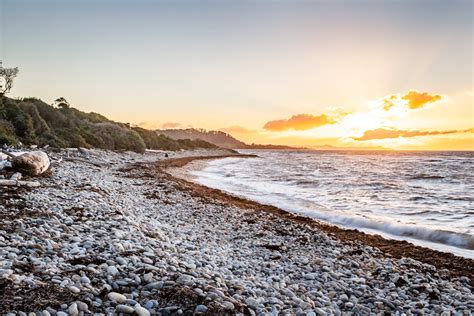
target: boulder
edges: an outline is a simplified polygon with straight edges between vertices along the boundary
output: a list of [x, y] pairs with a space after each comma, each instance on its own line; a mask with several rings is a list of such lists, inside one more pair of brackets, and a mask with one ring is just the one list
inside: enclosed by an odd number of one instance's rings
[[47, 170], [50, 166], [50, 160], [47, 154], [41, 151], [32, 151], [34, 152], [29, 152], [21, 154], [22, 155], [12, 157], [11, 165], [13, 169], [29, 175], [34, 176], [41, 174]]

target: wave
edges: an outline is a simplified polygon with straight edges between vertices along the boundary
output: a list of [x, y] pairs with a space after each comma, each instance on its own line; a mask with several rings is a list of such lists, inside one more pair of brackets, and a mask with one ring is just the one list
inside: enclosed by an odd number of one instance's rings
[[[232, 161], [232, 167], [226, 160], [217, 160], [210, 163], [207, 168], [195, 173], [199, 183], [263, 203], [278, 207], [283, 210], [344, 227], [359, 229], [371, 233], [377, 233], [397, 239], [419, 240], [423, 245], [430, 247], [465, 253], [463, 249], [474, 250], [474, 236], [471, 232], [472, 224], [465, 219], [474, 212], [466, 203], [473, 200], [460, 185], [448, 188], [441, 181], [436, 184], [437, 195], [433, 195], [433, 188], [429, 186], [414, 187], [412, 183], [408, 183], [407, 179], [443, 179], [444, 177], [422, 169], [423, 163], [418, 168], [418, 172], [408, 174], [407, 170], [417, 170], [413, 166], [416, 161], [407, 161], [400, 178], [393, 174], [391, 165], [368, 172], [360, 158], [356, 161], [360, 168], [347, 168], [349, 157], [338, 158], [321, 156], [318, 160], [308, 156], [306, 164], [310, 170], [321, 170], [321, 164], [330, 163], [339, 167], [337, 173], [301, 173], [301, 161], [292, 163], [290, 157], [278, 157], [273, 153], [266, 158], [264, 152], [261, 160]], [[449, 196], [450, 203], [454, 203], [450, 209], [460, 210], [458, 215], [465, 218], [453, 218], [451, 212], [446, 209], [446, 202], [443, 196]], [[231, 177], [223, 176], [230, 171], [233, 173]], [[410, 187], [409, 193], [404, 187]], [[460, 202], [451, 202], [455, 199]]]
[[[269, 195], [267, 194], [261, 195], [242, 192], [243, 183], [236, 183], [230, 186], [202, 181], [203, 184], [215, 187], [243, 197], [249, 198], [261, 203], [269, 204], [280, 208], [288, 212], [299, 214], [307, 217], [324, 221], [329, 223], [352, 228], [376, 230], [385, 233], [396, 236], [408, 237], [421, 240], [448, 245], [471, 250], [474, 250], [474, 236], [467, 234], [450, 231], [448, 230], [436, 229], [409, 224], [392, 223], [380, 219], [342, 214], [330, 209], [325, 210], [321, 205], [318, 205], [306, 200], [294, 198], [290, 199], [285, 195], [281, 194]], [[420, 212], [417, 214], [422, 214], [426, 212]]]
[[[296, 211], [292, 208], [284, 207], [285, 211], [294, 212], [312, 218], [322, 220], [334, 224], [354, 228], [375, 230], [397, 236], [408, 237], [421, 240], [449, 245], [471, 250], [474, 250], [474, 236], [469, 234], [455, 232], [447, 230], [437, 229], [407, 224], [392, 223], [377, 219], [366, 217], [357, 217], [331, 213], [324, 211], [319, 211], [312, 209], [301, 209]], [[281, 208], [281, 203], [269, 203], [273, 205]]]

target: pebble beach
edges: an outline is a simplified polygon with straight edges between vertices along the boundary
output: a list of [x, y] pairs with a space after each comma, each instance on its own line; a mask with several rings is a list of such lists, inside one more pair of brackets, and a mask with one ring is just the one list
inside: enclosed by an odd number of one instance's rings
[[342, 238], [343, 232], [323, 228], [315, 221], [296, 220], [262, 206], [204, 188], [193, 182], [180, 167], [198, 157], [202, 158], [235, 155], [227, 150], [201, 150], [175, 153], [149, 152], [145, 154], [108, 152], [99, 150], [91, 150], [86, 153], [54, 153], [57, 161], [49, 175], [36, 179], [41, 185], [35, 188], [0, 188], [0, 315], [7, 315], [178, 315], [471, 315], [474, 310], [473, 282], [471, 272], [474, 268], [474, 260], [448, 256], [449, 264], [459, 264], [453, 269], [442, 265], [443, 255], [429, 252], [433, 260], [423, 259], [423, 248], [406, 245], [414, 255], [391, 252], [375, 242], [366, 242], [364, 238]]

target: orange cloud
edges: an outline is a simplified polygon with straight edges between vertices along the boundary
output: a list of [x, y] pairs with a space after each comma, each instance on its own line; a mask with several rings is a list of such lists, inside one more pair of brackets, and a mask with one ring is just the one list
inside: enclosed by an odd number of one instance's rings
[[417, 109], [422, 107], [429, 103], [432, 103], [441, 100], [443, 97], [440, 95], [435, 94], [431, 94], [427, 92], [421, 92], [414, 90], [410, 90], [404, 95], [392, 95], [388, 96], [383, 99], [383, 106], [386, 111], [398, 104], [402, 104], [406, 106], [411, 109]]
[[402, 99], [408, 101], [408, 105], [411, 109], [415, 109], [423, 107], [425, 104], [434, 102], [438, 101], [442, 99], [442, 95], [433, 95], [426, 92], [422, 92], [422, 93], [415, 90], [410, 90], [406, 95], [402, 96]]
[[474, 128], [463, 130], [458, 130], [436, 131], [430, 131], [408, 130], [404, 130], [388, 129], [380, 128], [378, 129], [365, 131], [363, 136], [358, 138], [354, 138], [355, 140], [362, 141], [378, 139], [383, 139], [403, 137], [429, 136], [436, 135], [441, 135], [463, 133], [474, 133]]
[[325, 125], [337, 123], [335, 119], [324, 114], [317, 116], [312, 115], [308, 114], [298, 114], [300, 115], [295, 115], [288, 119], [270, 121], [265, 124], [263, 128], [270, 131], [300, 130], [308, 130], [317, 127]]

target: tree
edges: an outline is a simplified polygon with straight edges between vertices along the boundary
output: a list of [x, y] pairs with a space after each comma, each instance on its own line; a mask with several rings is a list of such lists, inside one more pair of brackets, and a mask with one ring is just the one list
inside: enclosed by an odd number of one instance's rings
[[10, 68], [5, 68], [2, 66], [2, 62], [0, 60], [0, 76], [3, 80], [3, 82], [0, 82], [0, 96], [2, 96], [10, 91], [13, 85], [13, 81], [14, 79], [17, 75], [19, 71], [18, 67]]
[[70, 108], [70, 104], [69, 103], [64, 97], [59, 97], [61, 98], [56, 99], [54, 102], [55, 105], [60, 108]]

